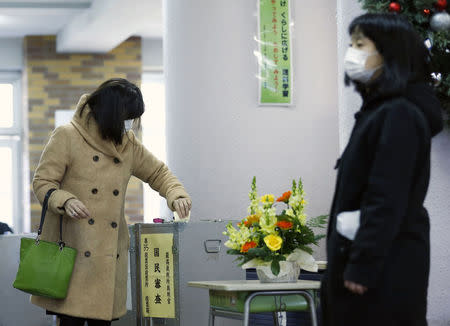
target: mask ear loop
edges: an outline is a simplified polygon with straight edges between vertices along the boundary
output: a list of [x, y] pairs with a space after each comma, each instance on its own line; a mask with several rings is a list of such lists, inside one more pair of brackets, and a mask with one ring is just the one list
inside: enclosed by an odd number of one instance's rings
[[134, 119], [126, 119], [128, 120], [124, 120], [124, 127], [125, 131], [128, 131], [132, 129], [134, 124]]

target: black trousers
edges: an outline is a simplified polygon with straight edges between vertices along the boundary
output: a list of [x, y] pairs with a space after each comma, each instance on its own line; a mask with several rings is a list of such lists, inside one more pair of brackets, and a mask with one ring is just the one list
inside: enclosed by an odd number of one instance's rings
[[59, 318], [60, 321], [59, 326], [85, 326], [86, 321], [88, 326], [109, 326], [111, 325], [111, 321], [99, 320], [95, 319], [77, 318], [79, 317], [66, 316], [60, 315]]
[[370, 314], [365, 315], [361, 306], [356, 306], [353, 310], [352, 306], [348, 306], [347, 309], [340, 310], [333, 309], [335, 305], [327, 299], [327, 292], [328, 280], [326, 276], [322, 278], [320, 296], [322, 326], [428, 326], [427, 321], [425, 317], [405, 316], [401, 317], [395, 316], [381, 316], [382, 311], [380, 311], [380, 315]]

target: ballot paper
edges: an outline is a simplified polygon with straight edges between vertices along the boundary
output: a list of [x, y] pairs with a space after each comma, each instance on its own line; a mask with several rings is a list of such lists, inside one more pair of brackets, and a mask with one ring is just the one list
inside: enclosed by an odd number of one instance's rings
[[190, 217], [191, 213], [190, 210], [187, 217], [183, 219], [181, 219], [176, 211], [173, 212], [174, 216], [174, 222], [179, 222], [186, 223], [190, 221]]
[[359, 228], [360, 224], [360, 210], [355, 211], [350, 211], [342, 212], [337, 215], [337, 221], [336, 228], [338, 232], [344, 237], [348, 239], [353, 241]]

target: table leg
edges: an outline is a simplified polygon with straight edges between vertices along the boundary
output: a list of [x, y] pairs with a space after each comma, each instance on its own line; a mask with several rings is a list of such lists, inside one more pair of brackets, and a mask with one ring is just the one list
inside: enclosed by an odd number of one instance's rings
[[273, 314], [274, 325], [277, 326], [281, 326], [279, 325], [278, 312], [276, 311], [274, 311]]
[[296, 294], [301, 295], [307, 300], [310, 311], [311, 317], [311, 322], [312, 326], [318, 326], [314, 299], [310, 293], [306, 291], [292, 291], [269, 291], [255, 292], [249, 295], [246, 299], [244, 307], [244, 321], [243, 326], [249, 326], [250, 304], [253, 299], [258, 296], [269, 296], [278, 295], [282, 296], [287, 295], [294, 295]]
[[315, 302], [314, 298], [311, 295], [311, 294], [305, 291], [304, 295], [303, 295], [308, 302], [308, 304], [310, 308], [311, 318], [311, 322], [313, 326], [317, 326], [318, 325], [317, 318]]
[[210, 326], [214, 326], [215, 322], [215, 316], [213, 310], [213, 308], [210, 308], [209, 311], [209, 320], [208, 325]]

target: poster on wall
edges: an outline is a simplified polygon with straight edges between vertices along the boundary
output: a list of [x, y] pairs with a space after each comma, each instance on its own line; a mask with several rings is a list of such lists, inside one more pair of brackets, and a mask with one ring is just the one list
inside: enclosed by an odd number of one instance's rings
[[141, 282], [142, 304], [142, 313], [143, 317], [167, 318], [175, 318], [174, 268], [172, 246], [173, 248], [173, 233], [168, 234], [141, 234]]
[[257, 38], [258, 46], [258, 51], [255, 53], [258, 60], [259, 74], [258, 78], [259, 82], [259, 105], [278, 105], [287, 106], [292, 105], [292, 82], [292, 63], [291, 35], [290, 0], [258, 0], [258, 34]]

